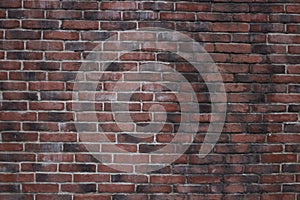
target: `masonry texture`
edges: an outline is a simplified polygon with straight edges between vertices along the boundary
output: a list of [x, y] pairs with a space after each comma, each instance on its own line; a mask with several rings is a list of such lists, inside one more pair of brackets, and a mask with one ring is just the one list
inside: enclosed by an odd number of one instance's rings
[[[162, 200], [286, 200], [300, 199], [300, 117], [300, 0], [223, 0], [205, 1], [51, 1], [1, 0], [0, 5], [0, 158], [0, 200], [131, 200], [137, 199]], [[86, 105], [77, 105], [85, 112], [75, 113], [76, 104], [72, 104], [76, 76], [82, 62], [98, 44], [116, 34], [122, 37], [122, 31], [146, 27], [163, 27], [183, 33], [197, 41], [210, 55], [221, 73], [227, 94], [227, 112], [225, 124], [220, 138], [210, 154], [203, 158], [198, 157], [198, 153], [210, 121], [211, 103], [205, 82], [190, 64], [172, 53], [140, 50], [123, 55], [120, 62], [111, 63], [97, 89], [105, 92], [99, 94], [88, 91], [78, 98], [87, 100]], [[99, 111], [97, 125], [88, 127], [91, 135], [102, 134], [97, 132], [99, 125], [112, 143], [118, 142], [119, 147], [131, 152], [147, 153], [167, 144], [172, 140], [180, 122], [185, 119], [180, 117], [180, 106], [174, 93], [154, 81], [171, 81], [177, 78], [163, 69], [152, 69], [141, 64], [150, 61], [163, 63], [186, 77], [197, 95], [200, 111], [191, 119], [199, 123], [199, 129], [193, 143], [180, 158], [161, 169], [147, 173], [135, 173], [130, 164], [126, 165], [126, 172], [120, 172], [103, 164], [90, 154], [111, 149], [112, 145], [94, 147], [95, 152], [90, 152], [80, 141], [74, 121], [89, 119], [93, 111]], [[143, 85], [131, 97], [129, 102], [118, 103], [114, 106], [121, 107], [129, 103], [133, 123], [124, 122], [123, 127], [128, 131], [143, 129], [144, 125], [161, 117], [149, 108], [154, 105], [162, 105], [167, 113], [166, 123], [155, 137], [140, 139], [122, 132], [114, 122], [115, 114], [111, 114], [110, 100], [125, 100], [127, 93], [114, 93], [114, 84], [120, 77], [124, 79], [123, 90], [135, 90], [137, 81], [153, 81]], [[114, 159], [115, 163], [125, 164], [129, 161], [121, 156], [108, 155], [107, 159]], [[124, 40], [140, 40], [139, 35], [124, 35]], [[102, 67], [91, 61], [90, 70], [96, 71]], [[97, 74], [91, 72], [86, 79], [97, 80]], [[182, 102], [196, 101], [188, 96]], [[89, 103], [94, 103], [95, 110], [89, 110]], [[139, 70], [139, 73], [124, 73], [129, 70]], [[142, 35], [151, 41], [151, 35]], [[184, 85], [178, 85], [184, 92]], [[94, 142], [87, 137], [85, 141]], [[94, 98], [96, 102], [88, 102]]]

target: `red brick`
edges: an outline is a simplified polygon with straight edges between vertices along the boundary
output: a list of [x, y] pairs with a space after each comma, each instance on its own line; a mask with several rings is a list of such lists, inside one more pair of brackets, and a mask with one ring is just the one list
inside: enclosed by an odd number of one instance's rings
[[191, 196], [191, 200], [220, 200], [222, 199], [222, 195], [218, 194], [196, 194]]
[[53, 112], [48, 112], [46, 113], [38, 113], [38, 117], [39, 121], [68, 121], [73, 120], [74, 116], [73, 117], [73, 113], [69, 113]]
[[161, 80], [161, 78], [160, 74], [156, 73], [158, 74], [148, 73], [127, 73], [125, 74], [124, 75], [124, 79], [127, 81], [157, 81]]
[[65, 154], [59, 153], [61, 154], [52, 154], [46, 153], [48, 154], [39, 154], [38, 157], [38, 161], [47, 162], [72, 162], [73, 160], [73, 155], [71, 154]]
[[70, 174], [37, 174], [36, 177], [36, 181], [39, 182], [58, 182], [56, 183], [61, 182], [71, 182], [72, 180], [72, 175]]
[[243, 130], [244, 130], [242, 125], [238, 123], [226, 123], [224, 126], [223, 131], [226, 132], [232, 132], [230, 133], [239, 132], [243, 132]]
[[7, 142], [16, 141], [37, 141], [38, 137], [38, 134], [33, 132], [32, 133], [12, 132], [2, 132], [2, 141], [9, 141]]
[[272, 134], [268, 136], [268, 139], [267, 137], [268, 142], [281, 143], [291, 143], [300, 141], [300, 137], [298, 135], [294, 134]]
[[67, 40], [78, 40], [79, 38], [79, 33], [75, 32], [65, 31], [48, 31], [50, 32], [46, 31], [48, 32], [44, 32], [43, 39], [50, 39]]
[[41, 200], [45, 199], [50, 200], [72, 200], [72, 195], [64, 194], [59, 194], [61, 195], [57, 194], [40, 194], [36, 195], [36, 200]]
[[9, 82], [2, 82], [0, 86], [1, 90], [25, 90], [26, 88], [26, 83], [24, 82], [15, 82], [11, 81]]
[[60, 4], [58, 3], [60, 2], [54, 1], [45, 1], [41, 2], [37, 0], [25, 0], [24, 3], [24, 8], [35, 9], [41, 9], [39, 8], [46, 9], [58, 9]]
[[270, 22], [288, 22], [286, 23], [295, 22], [295, 23], [299, 22], [300, 18], [298, 15], [293, 15], [277, 14], [271, 14], [270, 17]]
[[249, 26], [248, 24], [244, 23], [214, 23], [213, 26], [213, 31], [216, 32], [248, 32]]
[[30, 19], [35, 18], [43, 18], [44, 14], [43, 16], [43, 11], [41, 10], [8, 10], [8, 17], [11, 18], [18, 18], [16, 19], [26, 18]]
[[1, 130], [6, 131], [20, 131], [20, 123], [16, 122], [1, 122], [0, 125]]
[[63, 103], [53, 102], [32, 102], [29, 104], [29, 108], [32, 110], [62, 110], [64, 109], [64, 105]]
[[297, 5], [292, 5], [294, 4], [290, 5], [287, 5], [286, 8], [287, 13], [294, 13], [298, 14], [300, 12], [298, 12], [300, 8], [300, 6], [296, 4]]
[[0, 44], [3, 50], [17, 50], [24, 49], [24, 43], [21, 41], [1, 41]]
[[42, 53], [34, 52], [24, 52], [18, 51], [20, 52], [8, 52], [7, 55], [8, 59], [17, 60], [41, 60], [42, 58]]
[[242, 13], [244, 14], [235, 14], [232, 16], [233, 20], [233, 21], [240, 22], [265, 22], [267, 20], [268, 16], [267, 14], [259, 14], [261, 13], [255, 14], [248, 14]]
[[12, 112], [1, 112], [0, 115], [0, 120], [5, 121], [35, 121], [36, 119], [36, 113], [32, 113], [28, 112], [24, 113]]
[[5, 18], [6, 17], [6, 13], [3, 9], [1, 12], [0, 10], [0, 18]]
[[176, 176], [172, 175], [174, 176], [151, 176], [150, 178], [150, 182], [153, 183], [166, 184], [181, 183], [185, 183], [185, 177], [183, 176]]
[[173, 2], [141, 2], [139, 5], [139, 9], [144, 10], [152, 10], [157, 11], [168, 10], [172, 10], [174, 9]]
[[254, 12], [263, 13], [277, 13], [284, 12], [284, 5], [276, 4], [267, 4], [269, 5], [263, 4], [252, 4], [250, 7], [250, 11], [256, 13]]
[[[129, 165], [115, 164], [110, 167], [106, 165], [101, 164], [99, 165], [98, 166], [98, 172], [102, 172], [117, 173], [121, 170], [124, 171], [129, 172], [133, 172], [133, 167]], [[112, 168], [113, 167], [115, 168]], [[118, 169], [120, 170], [117, 170]]]
[[48, 193], [52, 192], [53, 193], [57, 193], [59, 189], [57, 184], [23, 184], [22, 187], [23, 192], [30, 193]]
[[224, 182], [231, 183], [253, 183], [258, 182], [258, 176], [254, 175], [226, 175], [224, 178]]
[[77, 194], [76, 193], [75, 198], [74, 200], [83, 200], [87, 199], [92, 200], [100, 200], [98, 199], [105, 200], [109, 200], [111, 199], [111, 195], [107, 194]]
[[294, 175], [263, 175], [261, 178], [261, 182], [264, 183], [290, 183], [294, 182]]
[[110, 178], [109, 174], [75, 174], [74, 177], [74, 182], [105, 182], [103, 181], [107, 182], [111, 179]]
[[10, 75], [10, 79], [12, 80], [16, 80], [33, 81], [41, 81], [46, 79], [46, 73], [42, 72], [11, 72]]
[[[140, 155], [138, 154], [136, 155], [134, 154], [129, 156], [125, 155], [115, 155], [114, 157], [115, 163], [131, 163], [129, 164], [134, 163], [148, 163], [149, 161], [149, 156], [141, 154]], [[128, 151], [131, 152], [135, 152], [133, 151]], [[126, 148], [122, 148], [125, 149], [126, 151]], [[107, 151], [110, 152], [112, 151]], [[133, 144], [132, 146], [134, 146]], [[113, 150], [112, 152], [114, 152]]]
[[84, 14], [85, 19], [91, 19], [96, 20], [94, 19], [103, 20], [121, 20], [121, 13], [110, 11], [86, 11]]
[[61, 190], [64, 192], [81, 193], [89, 193], [96, 192], [96, 184], [62, 184], [61, 186]]
[[206, 3], [197, 3], [199, 2], [195, 3], [189, 2], [190, 3], [184, 2], [180, 2], [176, 3], [176, 10], [180, 11], [197, 12], [210, 11], [210, 4]]
[[112, 175], [111, 178], [112, 182], [116, 182], [120, 183], [121, 182], [138, 183], [144, 183], [148, 182], [148, 177], [144, 175]]
[[258, 65], [260, 64], [252, 66], [251, 71], [253, 73], [268, 73], [266, 74], [273, 73], [284, 73], [285, 71], [285, 66], [281, 65], [276, 66], [270, 65]]
[[98, 22], [90, 21], [63, 21], [62, 24], [62, 29], [66, 29], [79, 30], [97, 30], [98, 28]]
[[207, 22], [179, 22], [177, 23], [176, 24], [176, 29], [180, 31], [198, 32], [206, 32], [211, 31], [212, 27], [211, 29], [211, 23]]
[[32, 200], [34, 199], [34, 195], [30, 194], [1, 194], [0, 197], [2, 199], [10, 199], [8, 200], [22, 198], [25, 200]]
[[285, 132], [292, 132], [296, 133], [299, 132], [299, 124], [297, 123], [293, 123], [295, 124], [286, 124], [285, 127]]
[[1, 1], [0, 3], [0, 7], [3, 8], [21, 8], [21, 2], [23, 1], [19, 0], [14, 0], [16, 1]]
[[40, 137], [40, 141], [43, 142], [76, 142], [77, 140], [77, 134], [68, 133], [54, 134], [49, 133], [51, 134], [42, 134], [41, 132]]
[[270, 25], [262, 24], [251, 24], [250, 27], [250, 31], [253, 32], [265, 33], [268, 32], [284, 32], [285, 30], [285, 28], [283, 24], [268, 24]]
[[269, 122], [287, 122], [298, 121], [298, 115], [296, 114], [265, 114], [264, 117], [264, 121]]
[[290, 199], [294, 199], [295, 197], [295, 195], [293, 194], [262, 194], [261, 199], [264, 200], [271, 200], [276, 199], [281, 200]]
[[54, 143], [40, 144], [35, 144], [29, 143], [25, 145], [25, 151], [32, 152], [30, 151], [37, 152], [58, 152], [62, 151], [62, 145], [58, 143]]
[[124, 20], [141, 20], [139, 21], [146, 20], [157, 20], [159, 15], [157, 14], [159, 13], [151, 12], [124, 12], [123, 17]]
[[33, 62], [27, 61], [29, 62], [24, 62], [24, 69], [27, 70], [50, 70], [48, 71], [54, 70], [58, 70], [60, 68], [59, 63], [53, 62], [42, 62], [44, 61], [38, 62]]
[[[0, 188], [1, 193], [19, 193], [20, 191], [20, 185], [12, 184], [2, 184]], [[17, 197], [18, 199], [18, 196], [9, 196], [12, 198], [16, 198]], [[6, 196], [8, 195], [4, 196], [4, 198], [8, 197]]]
[[3, 143], [1, 144], [0, 145], [0, 151], [23, 151], [23, 146], [22, 144], [10, 143]]
[[57, 29], [59, 25], [59, 22], [58, 21], [42, 20], [23, 20], [22, 23], [22, 27], [26, 29], [40, 29], [38, 30], [43, 29]]
[[256, 112], [261, 112], [265, 113], [272, 112], [284, 112], [286, 109], [287, 108], [283, 105], [269, 105], [271, 106], [262, 105], [256, 104], [258, 105], [253, 105], [252, 108], [253, 111]]
[[300, 36], [296, 35], [291, 35], [277, 34], [273, 34], [275, 35], [270, 35], [270, 38], [269, 36], [268, 40], [270, 43], [285, 44], [299, 44], [300, 42]]
[[189, 184], [190, 183], [195, 184], [199, 184], [216, 183], [220, 183], [221, 181], [221, 177], [215, 176], [203, 175], [199, 175], [197, 176], [189, 176], [187, 180]]
[[80, 58], [80, 53], [76, 52], [47, 52], [46, 54], [46, 58], [49, 60], [79, 60]]
[[249, 11], [248, 4], [244, 4], [238, 3], [240, 4], [231, 3], [233, 4], [221, 3], [215, 3], [214, 5], [213, 3], [212, 10], [214, 12], [227, 12], [231, 13], [238, 12], [238, 13], [240, 12], [245, 13], [243, 12], [247, 12]]
[[295, 33], [295, 34], [299, 32], [300, 28], [300, 26], [298, 25], [288, 25], [287, 28], [288, 33]]
[[111, 30], [109, 31], [116, 30], [126, 30], [135, 29], [137, 25], [136, 24], [135, 22], [115, 22], [111, 21], [113, 22], [102, 22], [100, 25], [101, 29], [104, 30]]
[[58, 131], [58, 124], [56, 123], [46, 123], [38, 122], [36, 123], [24, 123], [23, 125], [23, 129], [26, 131]]
[[33, 154], [19, 154], [15, 152], [13, 153], [15, 154], [10, 154], [6, 152], [5, 154], [0, 154], [0, 161], [11, 162], [19, 162], [24, 161], [22, 162], [28, 161], [26, 162], [31, 161], [35, 161], [35, 155]]
[[269, 102], [280, 103], [293, 103], [300, 102], [300, 95], [294, 94], [287, 94], [289, 95], [281, 94], [271, 94], [267, 96], [267, 98]]
[[300, 74], [300, 70], [299, 66], [288, 66], [287, 70], [289, 74]]
[[96, 170], [96, 166], [92, 164], [60, 164], [59, 169], [59, 171], [64, 172], [95, 172]]
[[137, 9], [137, 5], [136, 2], [125, 1], [123, 2], [101, 2], [100, 8], [104, 10], [135, 10]]
[[53, 51], [58, 50], [63, 50], [63, 43], [61, 42], [53, 42], [37, 41], [30, 41], [26, 43], [26, 49], [35, 50], [52, 50], [50, 51], [55, 50]]
[[97, 10], [98, 8], [98, 3], [96, 2], [88, 2], [90, 3], [82, 2], [62, 2], [62, 8], [66, 9], [75, 10]]
[[5, 70], [16, 70], [21, 68], [21, 63], [16, 61], [1, 61], [0, 64], [1, 69], [3, 70], [7, 69]]
[[172, 12], [161, 12], [160, 14], [160, 18], [163, 20], [171, 20], [188, 21], [195, 20], [195, 14], [191, 13], [177, 12], [176, 13]]
[[250, 63], [256, 64], [262, 62], [263, 60], [262, 56], [253, 54], [254, 55], [249, 54], [251, 55], [242, 54], [244, 55], [232, 55], [232, 62], [237, 63], [247, 63], [252, 64]]
[[175, 102], [177, 101], [177, 97], [176, 94], [172, 93], [158, 93], [156, 94], [155, 95], [155, 100], [161, 102]]
[[238, 165], [227, 167], [216, 165], [214, 166], [210, 166], [208, 171], [211, 173], [220, 174], [228, 174], [241, 173], [243, 171], [243, 167], [240, 165]]
[[0, 72], [0, 80], [7, 80], [8, 78], [8, 74], [5, 72]]
[[111, 33], [107, 32], [82, 32], [81, 35], [82, 39], [85, 40], [99, 40], [101, 41], [107, 39], [111, 36]]
[[244, 134], [233, 134], [235, 135], [231, 135], [231, 140], [232, 142], [243, 143], [263, 143], [265, 140], [265, 136], [263, 135], [255, 135], [255, 136], [248, 134], [250, 135]]
[[40, 83], [31, 82], [29, 85], [29, 89], [32, 90], [47, 90], [45, 91], [50, 90], [63, 90], [64, 88], [64, 83], [62, 82], [38, 82]]
[[226, 121], [231, 122], [237, 122], [235, 121], [244, 122], [261, 122], [262, 118], [262, 115], [258, 114], [228, 114], [227, 119]]
[[251, 45], [245, 44], [216, 44], [214, 45], [215, 47], [215, 51], [218, 52], [235, 53], [250, 53], [251, 51]]
[[[217, 21], [224, 22], [228, 22], [232, 21], [232, 16], [221, 13], [201, 13], [197, 14], [197, 19], [201, 21], [213, 21], [213, 22]], [[218, 40], [222, 40], [223, 41], [222, 39], [218, 39]]]
[[144, 193], [170, 193], [171, 191], [171, 186], [167, 185], [139, 185], [137, 188], [137, 192]]
[[152, 22], [140, 22], [138, 23], [138, 27], [143, 28], [149, 28], [158, 27], [163, 28], [174, 29], [175, 27], [175, 26], [174, 22], [160, 22], [152, 21], [154, 22], [150, 21]]
[[273, 165], [267, 164], [261, 165], [253, 164], [251, 165], [247, 165], [245, 169], [246, 172], [249, 173], [261, 174], [263, 173], [267, 174], [268, 173], [279, 173], [280, 167], [278, 163], [278, 165], [272, 164]]
[[46, 18], [49, 19], [79, 19], [83, 16], [82, 15], [80, 11], [64, 10], [48, 10], [50, 11], [46, 11]]
[[225, 185], [224, 188], [224, 192], [227, 193], [241, 193], [245, 192], [244, 186], [240, 184], [231, 184], [229, 185]]
[[134, 185], [132, 184], [119, 184], [115, 183], [117, 184], [99, 184], [98, 187], [98, 191], [100, 192], [117, 193], [130, 193], [134, 192]]
[[178, 185], [175, 187], [175, 191], [179, 193], [200, 193], [198, 192], [208, 193], [209, 190], [207, 186], [202, 185], [196, 186], [190, 186]]
[[295, 154], [264, 154], [261, 159], [263, 163], [277, 163], [292, 162], [296, 162], [297, 160], [297, 155]]
[[300, 54], [300, 47], [298, 46], [289, 46], [288, 49], [288, 53], [295, 54]]

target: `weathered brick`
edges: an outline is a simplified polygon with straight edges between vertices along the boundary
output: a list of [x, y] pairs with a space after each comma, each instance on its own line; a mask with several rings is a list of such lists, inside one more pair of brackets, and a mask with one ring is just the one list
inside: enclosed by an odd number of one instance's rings
[[[0, 52], [0, 141], [0, 199], [48, 200], [81, 200], [85, 199], [122, 200], [149, 199], [154, 200], [169, 199], [214, 200], [295, 199], [300, 197], [298, 153], [300, 152], [299, 119], [300, 104], [299, 69], [299, 2], [295, 1], [261, 0], [201, 1], [186, 2], [182, 1], [59, 1], [15, 0], [11, 1], [0, 1], [0, 44], [2, 48]], [[212, 98], [226, 103], [225, 123], [217, 143], [206, 157], [199, 156], [199, 150], [209, 138], [208, 130], [216, 128], [210, 121], [220, 120], [210, 112], [221, 110], [220, 106], [212, 102]], [[180, 123], [198, 122], [197, 135], [185, 134]], [[155, 32], [147, 30], [137, 32], [133, 30], [153, 27], [170, 29], [185, 34], [185, 38], [178, 37], [174, 31], [167, 35], [162, 29]], [[104, 47], [107, 62], [93, 60], [98, 55], [94, 50], [95, 46], [99, 51]], [[172, 164], [171, 153], [184, 147], [188, 148]], [[188, 37], [199, 43], [205, 52], [194, 52], [196, 46], [187, 42]], [[161, 167], [150, 173], [143, 173], [149, 169], [148, 164], [162, 163]], [[220, 83], [224, 83], [227, 98], [220, 98], [216, 95], [222, 90]], [[154, 151], [165, 147], [172, 152], [157, 156]], [[222, 78], [211, 72], [212, 64], [216, 66]], [[123, 154], [110, 154], [117, 148], [125, 150]], [[200, 113], [195, 113], [192, 102], [197, 102]], [[172, 141], [175, 139], [193, 142], [182, 146], [179, 141]], [[139, 47], [132, 52], [124, 52], [129, 47]], [[107, 41], [112, 36], [121, 42]], [[77, 130], [79, 121], [84, 131]], [[185, 78], [186, 83], [182, 83], [180, 74]], [[82, 91], [78, 92], [78, 78]], [[208, 63], [194, 63], [191, 59], [199, 61]], [[212, 58], [206, 60], [203, 55]]]
[[62, 29], [75, 30], [94, 30], [98, 29], [98, 22], [90, 21], [63, 21], [62, 24]]
[[26, 29], [40, 29], [38, 30], [43, 29], [57, 29], [59, 25], [59, 22], [58, 21], [42, 20], [26, 20], [22, 21], [22, 27]]

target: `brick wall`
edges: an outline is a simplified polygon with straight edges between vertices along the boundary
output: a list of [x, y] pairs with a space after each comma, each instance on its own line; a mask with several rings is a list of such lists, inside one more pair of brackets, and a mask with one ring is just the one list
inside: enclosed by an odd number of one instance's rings
[[[229, 200], [281, 200], [300, 199], [299, 129], [300, 91], [300, 1], [256, 0], [172, 1], [58, 1], [0, 0], [0, 109], [0, 200], [42, 200], [124, 199]], [[219, 142], [205, 139], [210, 126], [214, 127], [218, 124], [222, 125], [222, 133], [213, 137]], [[195, 134], [183, 134], [177, 145], [171, 143], [177, 134], [194, 132], [187, 128], [180, 128], [184, 123], [197, 125]], [[196, 56], [194, 48], [182, 38], [175, 38], [179, 34], [184, 35], [202, 48], [203, 52]], [[166, 39], [160, 30], [140, 32], [136, 29], [160, 27], [172, 34]], [[224, 124], [222, 118], [214, 117], [217, 111], [225, 102], [227, 106]], [[209, 155], [200, 156], [199, 152], [206, 140]], [[201, 60], [201, 71], [191, 63]], [[215, 95], [222, 93], [223, 85], [226, 92], [225, 99]], [[154, 171], [148, 164], [163, 164]], [[150, 153], [160, 149], [165, 149], [162, 154], [155, 155]], [[125, 49], [135, 45], [134, 50], [120, 54]], [[209, 58], [209, 65], [203, 61], [203, 54]], [[115, 148], [122, 150], [128, 154], [117, 153]], [[168, 152], [176, 152], [178, 156], [172, 157]], [[215, 66], [216, 71], [207, 73]], [[196, 112], [191, 105], [197, 104]]]

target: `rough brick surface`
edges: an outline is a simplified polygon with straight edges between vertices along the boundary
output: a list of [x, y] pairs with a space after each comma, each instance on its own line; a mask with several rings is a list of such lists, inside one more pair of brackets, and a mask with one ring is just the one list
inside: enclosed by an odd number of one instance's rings
[[[287, 200], [300, 199], [300, 135], [300, 1], [272, 0], [160, 1], [106, 1], [15, 0], [0, 0], [0, 198], [4, 200], [20, 199], [29, 200], [81, 200], [85, 199], [122, 200], [140, 199], [151, 200], [171, 199], [186, 200]], [[204, 138], [203, 134], [208, 130], [208, 123], [212, 120], [210, 98], [206, 84], [194, 68], [179, 57], [168, 52], [155, 51], [151, 48], [185, 51], [189, 44], [173, 45], [161, 43], [154, 47], [151, 41], [157, 36], [150, 33], [139, 35], [135, 33], [119, 34], [119, 38], [128, 41], [127, 46], [136, 41], [146, 41], [141, 45], [142, 51], [135, 51], [122, 55], [119, 62], [115, 62], [109, 66], [104, 74], [94, 72], [105, 67], [92, 61], [88, 55], [98, 44], [119, 32], [146, 27], [163, 27], [184, 33], [199, 42], [211, 56], [222, 75], [227, 95], [227, 111], [225, 123], [221, 136], [210, 154], [203, 158], [197, 156]], [[178, 124], [187, 120], [199, 123], [198, 133], [190, 146], [181, 157], [163, 168], [153, 172], [136, 174], [130, 163], [156, 161], [161, 157], [148, 157], [146, 153], [159, 149], [172, 141], [178, 130]], [[103, 159], [117, 162], [127, 173], [118, 171], [112, 166], [103, 165], [97, 158], [99, 151], [112, 151], [116, 145], [109, 144], [101, 145], [93, 144], [94, 140], [101, 141], [118, 142], [117, 147], [130, 152], [141, 152], [140, 156], [105, 155]], [[189, 89], [183, 84], [163, 86], [153, 83], [159, 81], [171, 82], [179, 78], [172, 71], [182, 73], [198, 96], [193, 97], [186, 93], [178, 98], [171, 90], [177, 87], [181, 92]], [[86, 91], [75, 97], [84, 100], [85, 104], [71, 104], [74, 97], [76, 75], [83, 63], [91, 72], [82, 77]], [[200, 111], [189, 119], [180, 115], [181, 109], [188, 108], [193, 100], [199, 104]], [[89, 125], [87, 134], [80, 136], [75, 125], [75, 119], [85, 122], [98, 121]], [[148, 137], [134, 137], [128, 133], [134, 130], [147, 132]], [[164, 63], [166, 67], [152, 68], [143, 64], [158, 61]], [[154, 123], [150, 132], [144, 127], [151, 121], [166, 123], [161, 127]], [[93, 84], [101, 75], [101, 83], [94, 88], [105, 92], [93, 93]], [[124, 47], [111, 43], [104, 47], [113, 51]], [[117, 88], [123, 92], [113, 91], [118, 79], [125, 81]], [[121, 112], [127, 105], [132, 113], [127, 115]], [[109, 113], [114, 108], [121, 110], [118, 115]], [[114, 118], [120, 118], [123, 133]], [[80, 139], [89, 142], [89, 148], [80, 143]], [[151, 132], [158, 129], [159, 133], [154, 136]], [[132, 118], [132, 122], [127, 123], [128, 116]], [[128, 91], [134, 92], [128, 99]], [[120, 102], [111, 105], [110, 100]], [[97, 111], [102, 112], [93, 119]], [[161, 114], [162, 107], [167, 115]], [[180, 107], [178, 101], [185, 102]], [[157, 37], [162, 40], [164, 34]], [[75, 113], [79, 109], [84, 113]], [[211, 80], [217, 77], [206, 77]], [[182, 138], [190, 139], [188, 135]]]

